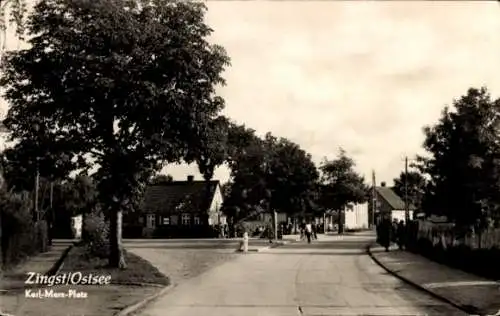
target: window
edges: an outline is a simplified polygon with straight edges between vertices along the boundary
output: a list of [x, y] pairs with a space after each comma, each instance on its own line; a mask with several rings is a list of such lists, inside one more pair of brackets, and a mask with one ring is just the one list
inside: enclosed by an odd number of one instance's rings
[[178, 225], [178, 215], [173, 215], [170, 217], [171, 225]]
[[163, 220], [163, 225], [170, 225], [170, 217], [164, 217]]
[[199, 216], [195, 216], [194, 219], [194, 224], [196, 225], [200, 225], [200, 217]]
[[181, 221], [182, 225], [190, 225], [190, 222], [191, 218], [190, 214], [187, 214], [186, 213], [182, 214], [182, 216]]
[[147, 214], [146, 221], [147, 221], [146, 223], [148, 228], [154, 228], [156, 225], [156, 221], [155, 214]]

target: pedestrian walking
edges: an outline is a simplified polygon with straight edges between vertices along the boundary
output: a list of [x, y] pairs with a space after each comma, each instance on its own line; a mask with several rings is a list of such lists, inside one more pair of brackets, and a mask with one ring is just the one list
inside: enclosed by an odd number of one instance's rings
[[390, 220], [386, 215], [381, 221], [378, 228], [379, 235], [378, 238], [379, 242], [385, 249], [385, 251], [389, 251], [389, 248], [391, 243], [392, 235], [392, 231], [393, 229], [392, 224]]
[[398, 221], [397, 219], [393, 219], [391, 233], [391, 240], [393, 243], [397, 243], [397, 239], [398, 233], [397, 235], [398, 227]]
[[317, 232], [318, 228], [317, 225], [313, 224], [312, 225], [312, 235], [315, 241], [316, 240], [318, 239], [317, 236]]
[[405, 244], [406, 230], [406, 226], [404, 221], [402, 220], [399, 221], [397, 228], [397, 243], [400, 250], [403, 250], [403, 248]]
[[301, 241], [305, 239], [305, 222], [304, 222], [300, 224], [300, 239]]
[[312, 227], [311, 223], [307, 223], [305, 226], [305, 233], [307, 238], [307, 242], [310, 244], [311, 243], [312, 231]]

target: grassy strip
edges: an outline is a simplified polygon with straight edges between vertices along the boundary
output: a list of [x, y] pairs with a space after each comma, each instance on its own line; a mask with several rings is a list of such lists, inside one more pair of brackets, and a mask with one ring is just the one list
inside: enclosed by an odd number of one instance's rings
[[158, 269], [142, 258], [124, 250], [125, 252], [125, 258], [127, 265], [126, 269], [109, 268], [107, 259], [89, 256], [85, 246], [75, 246], [69, 253], [60, 272], [80, 272], [84, 274], [105, 275], [111, 275], [112, 284], [127, 284], [136, 283], [168, 285], [170, 284], [169, 278], [161, 273]]

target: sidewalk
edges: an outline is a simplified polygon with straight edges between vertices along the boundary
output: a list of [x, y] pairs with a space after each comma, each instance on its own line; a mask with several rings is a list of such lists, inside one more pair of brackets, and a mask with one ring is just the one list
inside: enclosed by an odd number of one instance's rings
[[16, 290], [24, 290], [28, 271], [31, 272], [46, 274], [61, 257], [63, 253], [74, 241], [58, 241], [53, 241], [53, 244], [49, 251], [37, 255], [27, 260], [15, 268], [0, 275], [0, 295], [4, 295], [4, 293]]
[[368, 248], [369, 253], [375, 261], [390, 273], [420, 289], [463, 310], [472, 315], [496, 315], [500, 310], [500, 283], [463, 272], [432, 261], [424, 257], [409, 252], [397, 250], [397, 247], [391, 247], [390, 252], [385, 252], [385, 249], [377, 246]]

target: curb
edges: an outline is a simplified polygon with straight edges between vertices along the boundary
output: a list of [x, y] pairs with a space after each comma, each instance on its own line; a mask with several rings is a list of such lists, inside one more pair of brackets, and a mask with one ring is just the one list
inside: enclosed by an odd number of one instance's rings
[[[290, 243], [294, 241], [287, 240], [283, 240], [276, 243], [272, 243], [271, 245], [258, 248], [248, 249], [248, 252], [260, 252], [268, 250], [274, 248], [280, 247]], [[242, 252], [244, 251], [239, 248], [238, 248], [234, 251], [237, 253], [244, 253]]]
[[176, 284], [172, 284], [165, 287], [161, 290], [156, 293], [149, 296], [137, 303], [129, 306], [115, 314], [115, 316], [125, 316], [129, 315], [138, 310], [157, 298], [165, 294], [170, 290], [176, 286]]
[[64, 261], [74, 246], [75, 245], [71, 245], [66, 249], [65, 249], [61, 256], [47, 272], [46, 274], [47, 276], [51, 276], [55, 275], [60, 272], [64, 264]]
[[383, 264], [375, 257], [371, 251], [372, 245], [366, 245], [366, 252], [375, 263], [382, 268], [387, 272], [393, 276], [401, 280], [415, 288], [431, 296], [436, 299], [448, 304], [469, 315], [486, 315], [473, 306], [464, 306], [453, 301], [443, 296], [439, 295], [432, 291], [402, 276], [388, 268]]
[[128, 286], [147, 287], [151, 287], [164, 288], [166, 285], [159, 284], [155, 283], [151, 283], [133, 282], [111, 282], [111, 285], [124, 286]]

